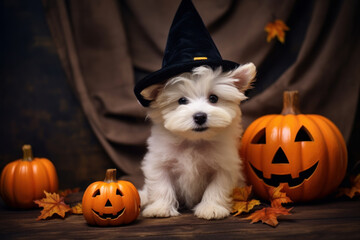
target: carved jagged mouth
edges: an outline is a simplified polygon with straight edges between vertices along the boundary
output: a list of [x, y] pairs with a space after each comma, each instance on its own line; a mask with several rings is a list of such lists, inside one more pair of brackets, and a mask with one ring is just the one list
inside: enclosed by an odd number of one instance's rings
[[109, 219], [114, 220], [121, 216], [124, 213], [125, 209], [124, 207], [123, 209], [118, 212], [114, 215], [115, 214], [105, 214], [105, 213], [101, 215], [100, 213], [92, 209], [92, 210], [95, 214], [96, 215], [100, 218], [103, 219]]
[[307, 179], [311, 177], [316, 169], [318, 165], [317, 161], [313, 166], [299, 173], [299, 177], [295, 178], [291, 178], [291, 174], [277, 175], [279, 174], [271, 174], [271, 178], [266, 178], [263, 176], [263, 172], [257, 169], [250, 163], [250, 165], [253, 170], [257, 176], [258, 177], [264, 181], [267, 185], [275, 187], [279, 186], [280, 183], [287, 183], [290, 187], [294, 187], [299, 185], [303, 183], [305, 179]]
[[200, 132], [206, 131], [208, 128], [209, 127], [196, 127], [198, 128], [194, 128], [193, 131]]

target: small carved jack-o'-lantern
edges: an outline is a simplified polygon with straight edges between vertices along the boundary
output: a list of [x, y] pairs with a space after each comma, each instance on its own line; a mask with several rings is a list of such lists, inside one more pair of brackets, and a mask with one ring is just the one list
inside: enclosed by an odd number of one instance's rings
[[107, 226], [111, 226], [131, 223], [133, 221], [137, 218], [140, 212], [140, 198], [138, 193], [133, 184], [127, 181], [120, 181], [116, 180], [116, 169], [107, 169], [105, 180], [92, 183], [86, 190], [83, 196], [82, 202], [83, 214], [87, 222], [92, 225]]
[[281, 115], [266, 115], [254, 121], [246, 130], [243, 136], [240, 154], [244, 161], [244, 168], [249, 184], [253, 185], [254, 191], [261, 197], [265, 199], [269, 199], [268, 186], [277, 187], [280, 183], [284, 183], [284, 189], [289, 197], [294, 201], [307, 201], [322, 198], [334, 191], [339, 185], [345, 176], [347, 165], [347, 152], [344, 140], [339, 130], [331, 121], [324, 117], [319, 115], [308, 115], [300, 114], [298, 106], [298, 91], [284, 92], [284, 106]]

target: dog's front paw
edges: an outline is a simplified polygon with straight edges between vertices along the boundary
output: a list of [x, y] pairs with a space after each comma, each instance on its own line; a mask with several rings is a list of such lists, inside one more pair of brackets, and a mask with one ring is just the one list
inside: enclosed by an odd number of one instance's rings
[[201, 218], [208, 220], [215, 219], [222, 219], [230, 215], [230, 211], [225, 207], [218, 204], [212, 203], [204, 203], [200, 202], [194, 209], [195, 211], [195, 213], [194, 213], [196, 217]]
[[141, 208], [144, 208], [148, 203], [148, 195], [146, 190], [144, 189], [145, 190], [140, 190], [138, 191], [141, 202]]
[[142, 212], [142, 216], [145, 217], [160, 217], [164, 218], [166, 217], [177, 216], [181, 214], [175, 209], [177, 208], [170, 206], [161, 202], [157, 201], [145, 207], [145, 208]]

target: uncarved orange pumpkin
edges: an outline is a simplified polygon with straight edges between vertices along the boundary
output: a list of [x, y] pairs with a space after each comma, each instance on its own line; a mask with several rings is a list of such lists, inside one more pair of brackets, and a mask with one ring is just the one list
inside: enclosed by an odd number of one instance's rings
[[0, 187], [0, 194], [5, 203], [9, 206], [15, 208], [31, 208], [37, 206], [33, 201], [45, 197], [44, 190], [48, 192], [58, 192], [58, 179], [55, 167], [54, 166], [51, 161], [45, 158], [34, 158], [32, 152], [31, 145], [23, 145], [23, 158], [12, 162], [6, 165], [1, 174]]
[[140, 198], [137, 190], [133, 184], [127, 181], [116, 180], [116, 169], [107, 169], [106, 176], [104, 181], [95, 182], [89, 185], [84, 194], [82, 201], [83, 215], [88, 224], [92, 225], [107, 226], [112, 226], [130, 223], [137, 219], [140, 212]]
[[344, 139], [337, 127], [328, 119], [319, 115], [305, 114], [301, 114], [299, 109], [298, 92], [294, 91], [284, 92], [284, 106], [281, 114], [266, 115], [255, 120], [246, 130], [243, 135], [240, 153], [244, 161], [244, 168], [249, 184], [253, 185], [254, 192], [264, 199], [269, 199], [268, 187], [277, 187], [280, 183], [284, 184], [284, 190], [291, 199], [296, 202], [313, 200], [322, 198], [333, 192], [339, 185], [342, 181], [346, 173], [347, 163], [347, 151]]

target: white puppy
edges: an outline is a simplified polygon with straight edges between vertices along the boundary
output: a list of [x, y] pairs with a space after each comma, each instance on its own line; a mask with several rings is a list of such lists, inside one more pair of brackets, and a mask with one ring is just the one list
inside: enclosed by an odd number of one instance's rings
[[250, 85], [256, 74], [256, 67], [251, 63], [237, 67], [234, 71], [222, 73], [221, 68], [214, 70], [206, 66], [197, 67], [190, 73], [184, 73], [167, 81], [163, 84], [153, 85], [140, 92], [144, 98], [152, 101], [148, 110], [148, 115], [151, 119], [153, 124], [148, 142], [148, 152], [145, 156], [142, 164], [142, 168], [145, 178], [145, 184], [140, 194], [143, 210], [142, 214], [146, 217], [167, 217], [179, 215], [178, 209], [181, 204], [193, 209], [197, 217], [207, 219], [219, 219], [229, 216], [231, 209], [231, 194], [234, 187], [244, 185], [244, 179], [241, 169], [241, 162], [238, 152], [239, 139], [242, 132], [240, 102], [246, 98], [244, 92]]

